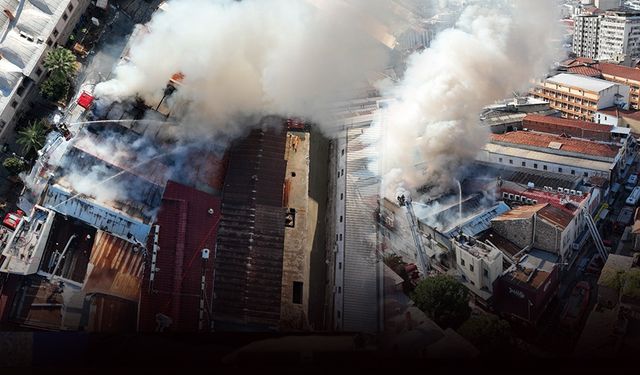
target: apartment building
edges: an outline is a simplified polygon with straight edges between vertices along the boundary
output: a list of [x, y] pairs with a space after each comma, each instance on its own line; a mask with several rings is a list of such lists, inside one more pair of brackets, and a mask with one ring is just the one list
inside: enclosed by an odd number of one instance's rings
[[591, 120], [597, 110], [614, 106], [625, 109], [629, 109], [629, 102], [630, 90], [629, 86], [600, 79], [574, 74], [561, 73], [539, 82], [532, 90], [532, 96], [549, 101], [551, 107], [561, 112], [563, 117], [584, 120]]
[[575, 16], [574, 21], [573, 48], [573, 53], [580, 57], [595, 58], [598, 56], [598, 37], [600, 20], [600, 16], [596, 14], [583, 14]]
[[633, 68], [610, 63], [599, 63], [593, 66], [600, 71], [602, 76], [605, 80], [629, 86], [630, 88], [629, 106], [633, 109], [640, 110], [640, 69]]
[[637, 61], [640, 57], [640, 12], [636, 11], [621, 10], [619, 11], [608, 11], [600, 20], [598, 35], [598, 58], [602, 60], [609, 60], [626, 65], [630, 65]]
[[453, 241], [456, 259], [456, 268], [461, 274], [463, 283], [472, 293], [486, 301], [492, 296], [494, 281], [503, 273], [503, 253], [493, 245], [489, 243], [485, 243], [463, 235]]
[[29, 102], [32, 90], [46, 75], [42, 64], [48, 49], [60, 44], [64, 44], [80, 17], [84, 13], [90, 2], [89, 0], [1, 0], [3, 11], [0, 15], [0, 26], [4, 31], [2, 40], [0, 44], [0, 142], [4, 142], [15, 127], [15, 121], [25, 109], [25, 104]]

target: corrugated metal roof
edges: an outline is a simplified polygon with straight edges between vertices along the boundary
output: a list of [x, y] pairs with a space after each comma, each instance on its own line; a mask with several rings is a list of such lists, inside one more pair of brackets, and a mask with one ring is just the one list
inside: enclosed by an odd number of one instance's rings
[[587, 169], [601, 171], [609, 173], [613, 168], [614, 163], [612, 162], [595, 161], [577, 157], [551, 154], [545, 152], [528, 150], [520, 148], [489, 143], [485, 145], [484, 149], [491, 153], [522, 158], [534, 161], [547, 162]]
[[103, 231], [98, 231], [91, 252], [86, 280], [83, 290], [87, 293], [101, 293], [122, 298], [133, 301], [138, 301], [144, 265], [144, 257], [142, 248], [122, 239]]
[[[256, 329], [273, 329], [279, 324], [281, 300], [285, 212], [283, 206], [283, 186], [286, 169], [285, 153], [286, 135], [285, 129], [274, 124], [270, 130], [253, 130], [249, 136], [233, 145], [229, 152], [229, 161], [222, 199], [222, 218], [218, 234], [215, 264], [215, 280], [214, 319], [219, 330], [238, 329], [251, 324]], [[270, 118], [264, 121], [280, 122], [280, 119]]]
[[347, 130], [346, 163], [345, 178], [346, 176], [345, 217], [344, 267], [342, 329], [346, 331], [361, 332], [378, 332], [381, 311], [378, 306], [383, 269], [376, 258], [377, 227], [372, 214], [378, 206], [378, 196], [380, 184], [380, 178], [369, 170], [370, 163], [376, 160], [378, 154], [374, 141], [379, 135], [377, 127]]
[[[201, 274], [205, 265], [206, 299], [207, 306], [211, 302], [213, 283], [213, 265], [216, 233], [220, 218], [220, 199], [209, 194], [169, 180], [165, 191], [157, 220], [159, 231], [158, 243], [159, 247], [156, 258], [156, 268], [153, 285], [150, 281], [151, 271], [151, 256], [147, 256], [140, 306], [139, 327], [140, 331], [154, 331], [156, 327], [156, 314], [161, 313], [171, 318], [172, 324], [167, 330], [182, 332], [193, 332], [198, 330], [201, 283]], [[205, 264], [202, 260], [201, 251], [205, 248], [211, 249], [210, 258]], [[153, 250], [153, 236], [150, 237], [148, 249], [149, 255]], [[205, 326], [210, 326], [207, 318]], [[214, 210], [211, 215], [209, 209]]]

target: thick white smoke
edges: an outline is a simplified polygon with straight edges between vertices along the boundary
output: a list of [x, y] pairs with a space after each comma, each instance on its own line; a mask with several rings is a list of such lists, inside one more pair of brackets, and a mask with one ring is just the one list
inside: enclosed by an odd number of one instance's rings
[[383, 168], [388, 186], [386, 194], [392, 195], [399, 184], [414, 189], [426, 186], [434, 195], [449, 189], [461, 170], [461, 166], [470, 161], [487, 141], [489, 131], [479, 126], [478, 117], [483, 107], [529, 86], [530, 80], [545, 73], [557, 57], [554, 41], [558, 39], [559, 33], [555, 4], [550, 0], [520, 0], [516, 2], [485, 2], [480, 6], [467, 7], [454, 28], [441, 32], [427, 49], [410, 57], [407, 69], [400, 84], [389, 89], [389, 95], [398, 99], [385, 112], [385, 134], [382, 140]]
[[364, 2], [360, 0], [308, 0], [174, 0], [168, 2], [168, 11], [156, 13], [148, 26], [150, 31], [134, 42], [130, 54], [130, 62], [118, 67], [115, 72], [115, 79], [98, 85], [95, 92], [98, 96], [116, 99], [124, 99], [138, 94], [150, 102], [158, 102], [169, 78], [177, 72], [184, 73], [184, 83], [170, 100], [173, 112], [192, 128], [199, 126], [209, 134], [238, 135], [248, 124], [237, 119], [268, 114], [297, 115], [326, 125], [326, 108], [340, 89], [352, 89], [365, 80], [368, 73], [382, 70], [386, 64], [388, 49], [368, 34], [369, 20], [362, 17], [367, 7], [375, 7], [381, 0]]

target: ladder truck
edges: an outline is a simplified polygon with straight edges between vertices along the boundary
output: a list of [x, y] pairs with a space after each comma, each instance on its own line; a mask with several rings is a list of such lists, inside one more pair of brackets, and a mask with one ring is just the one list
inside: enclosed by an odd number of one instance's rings
[[397, 198], [399, 205], [406, 208], [408, 221], [415, 244], [417, 253], [416, 256], [420, 272], [426, 277], [430, 269], [429, 260], [426, 254], [418, 228], [418, 222], [412, 204], [411, 197], [401, 193]]

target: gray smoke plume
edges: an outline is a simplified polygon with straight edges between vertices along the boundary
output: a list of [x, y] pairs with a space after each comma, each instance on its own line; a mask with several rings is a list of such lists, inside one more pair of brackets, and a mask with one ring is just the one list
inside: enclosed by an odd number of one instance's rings
[[313, 120], [320, 124], [328, 124], [326, 109], [334, 99], [337, 91], [353, 89], [365, 80], [368, 73], [382, 70], [386, 64], [388, 49], [370, 35], [372, 20], [364, 16], [368, 7], [374, 8], [385, 1], [339, 0], [243, 0], [174, 0], [168, 2], [168, 11], [156, 13], [148, 25], [149, 30], [134, 41], [130, 53], [130, 61], [115, 69], [115, 79], [99, 84], [95, 91], [99, 97], [121, 100], [138, 95], [150, 102], [158, 102], [170, 77], [179, 72], [184, 75], [183, 84], [168, 102], [174, 115], [192, 130], [200, 129], [207, 134], [238, 135], [256, 122], [237, 120], [252, 116], [275, 114], [285, 116], [294, 115]]
[[441, 32], [427, 49], [410, 57], [403, 81], [387, 90], [389, 94], [397, 99], [386, 111], [384, 118], [385, 135], [381, 143], [383, 171], [386, 175], [386, 194], [391, 196], [399, 184], [411, 189], [426, 187], [434, 196], [451, 188], [463, 165], [472, 160], [488, 138], [488, 130], [479, 126], [478, 117], [483, 107], [510, 95], [517, 90], [526, 90], [533, 78], [543, 75], [558, 57], [554, 44], [560, 35], [555, 5], [551, 0], [521, 0], [516, 2], [483, 2], [465, 9], [454, 28]]

